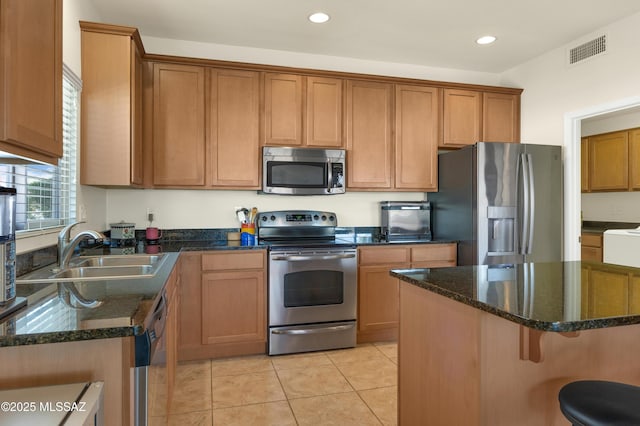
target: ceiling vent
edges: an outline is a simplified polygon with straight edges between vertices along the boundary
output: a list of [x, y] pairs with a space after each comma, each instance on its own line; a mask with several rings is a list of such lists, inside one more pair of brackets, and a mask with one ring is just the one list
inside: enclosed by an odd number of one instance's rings
[[569, 50], [568, 65], [574, 65], [583, 61], [606, 53], [607, 49], [607, 35], [602, 35], [594, 39], [584, 43]]

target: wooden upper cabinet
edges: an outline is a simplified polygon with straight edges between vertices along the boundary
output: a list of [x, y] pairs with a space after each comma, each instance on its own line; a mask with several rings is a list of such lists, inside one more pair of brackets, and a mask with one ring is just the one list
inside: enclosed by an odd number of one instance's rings
[[589, 139], [589, 183], [591, 191], [608, 190], [627, 190], [629, 186], [628, 164], [629, 142], [628, 131], [622, 131], [592, 136]]
[[440, 90], [436, 88], [425, 87], [421, 86], [395, 85], [395, 180], [394, 185], [396, 189], [423, 191], [437, 191], [437, 153], [439, 133], [439, 98]]
[[482, 93], [475, 91], [452, 89], [443, 89], [443, 138], [440, 146], [448, 148], [453, 148], [473, 144], [481, 140], [482, 134]]
[[304, 76], [291, 74], [267, 73], [264, 76], [264, 123], [263, 144], [268, 146], [277, 145], [288, 146], [343, 147], [342, 131], [343, 79]]
[[208, 121], [207, 125], [211, 156], [210, 167], [211, 185], [218, 187], [243, 188], [259, 189], [260, 179], [259, 118], [259, 93], [260, 77], [259, 72], [216, 69], [207, 69], [209, 77]]
[[[82, 38], [82, 69], [83, 81], [81, 119], [81, 183], [87, 185], [124, 186], [143, 184], [142, 137], [142, 56], [143, 50], [139, 35], [135, 28], [81, 22]], [[107, 169], [103, 164], [110, 164]]]
[[306, 139], [305, 140], [307, 146], [340, 148], [344, 147], [342, 134], [343, 130], [342, 118], [343, 114], [343, 79], [315, 77], [306, 77], [306, 110], [304, 126]]
[[483, 100], [482, 115], [482, 141], [487, 142], [519, 142], [520, 134], [520, 96], [516, 95], [484, 92], [482, 96]]
[[302, 125], [303, 77], [299, 75], [266, 73], [264, 77], [264, 144], [269, 145], [302, 146]]
[[629, 175], [629, 188], [633, 190], [640, 190], [640, 129], [634, 129], [629, 132], [629, 168], [630, 166]]
[[0, 82], [4, 88], [0, 94], [0, 150], [54, 164], [62, 154], [62, 0], [2, 0], [0, 4]]
[[589, 179], [589, 140], [586, 136], [581, 139], [581, 192], [590, 192]]
[[346, 84], [346, 115], [345, 131], [347, 150], [347, 187], [354, 189], [390, 189], [392, 185], [392, 102], [393, 86], [390, 84], [364, 81], [348, 80]]
[[152, 149], [153, 171], [153, 184], [169, 186], [205, 186], [205, 71], [205, 67], [163, 63], [155, 63], [153, 67], [153, 145]]

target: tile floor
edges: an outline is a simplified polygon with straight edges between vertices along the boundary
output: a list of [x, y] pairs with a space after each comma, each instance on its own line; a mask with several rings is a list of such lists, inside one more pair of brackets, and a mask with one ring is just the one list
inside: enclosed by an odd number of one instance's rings
[[163, 389], [153, 385], [163, 381], [162, 371], [151, 369], [149, 375], [150, 425], [205, 425], [209, 426], [308, 425], [397, 425], [397, 345], [392, 343], [361, 344], [351, 349], [269, 357], [265, 355], [180, 363], [177, 370], [174, 396], [167, 418], [165, 412]]

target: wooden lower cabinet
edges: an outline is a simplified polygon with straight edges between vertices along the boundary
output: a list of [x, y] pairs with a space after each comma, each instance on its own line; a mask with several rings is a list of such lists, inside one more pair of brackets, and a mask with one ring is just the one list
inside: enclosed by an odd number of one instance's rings
[[399, 316], [398, 293], [399, 280], [389, 275], [390, 269], [404, 269], [414, 267], [418, 268], [455, 266], [457, 261], [456, 252], [456, 244], [435, 244], [396, 245], [392, 247], [384, 246], [359, 247], [358, 290], [358, 343], [381, 341], [396, 340], [398, 335], [398, 320]]
[[636, 315], [640, 313], [640, 275], [630, 274], [628, 268], [607, 264], [587, 264], [582, 265], [581, 274], [582, 278], [581, 295], [581, 318], [588, 318], [626, 315], [631, 314]]
[[591, 261], [602, 262], [603, 256], [603, 251], [602, 234], [588, 233], [582, 233], [581, 238], [581, 260], [586, 261]]
[[266, 353], [266, 250], [222, 250], [209, 252], [185, 253], [181, 254], [181, 295], [178, 354], [179, 360], [189, 360]]

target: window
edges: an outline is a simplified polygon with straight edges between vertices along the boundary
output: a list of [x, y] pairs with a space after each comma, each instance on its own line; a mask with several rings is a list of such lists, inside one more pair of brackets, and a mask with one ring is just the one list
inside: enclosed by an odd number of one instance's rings
[[42, 164], [0, 164], [0, 186], [13, 187], [17, 189], [16, 222], [16, 231], [22, 231], [36, 230], [65, 225], [74, 221], [76, 217], [77, 149], [79, 134], [79, 114], [81, 82], [77, 76], [68, 68], [64, 65], [63, 70], [63, 156], [59, 161], [57, 166]]

